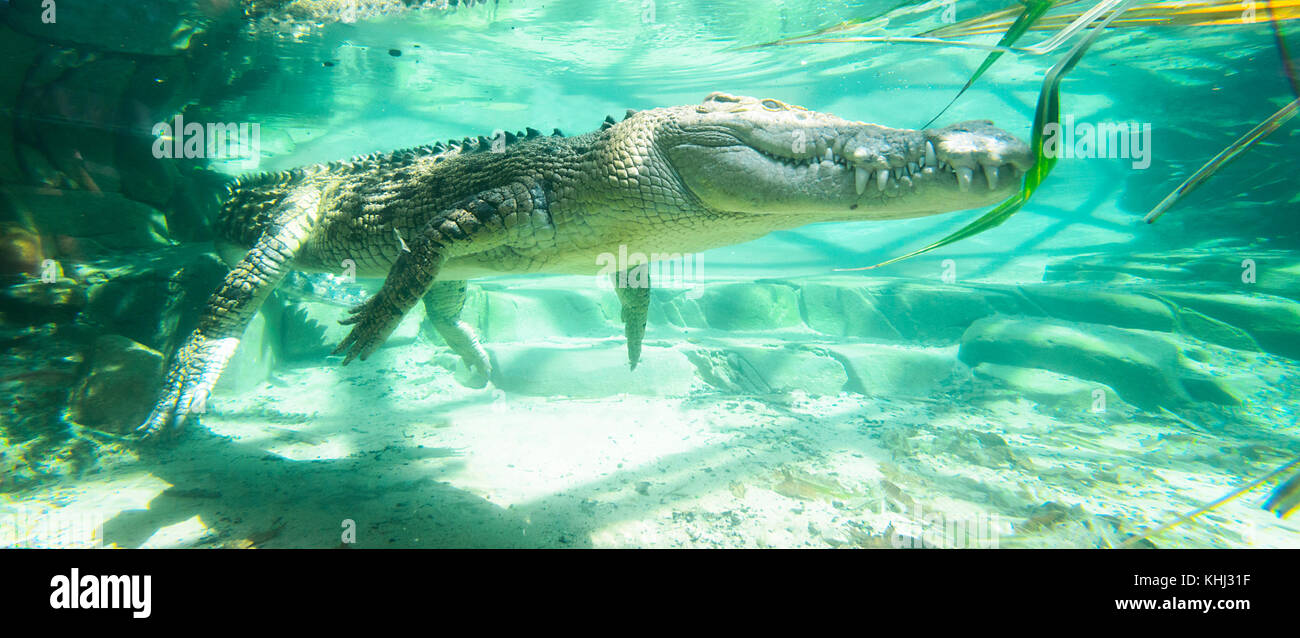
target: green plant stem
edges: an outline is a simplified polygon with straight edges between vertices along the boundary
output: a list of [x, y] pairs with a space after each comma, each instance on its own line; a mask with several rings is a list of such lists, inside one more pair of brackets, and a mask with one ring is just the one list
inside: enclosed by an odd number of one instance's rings
[[1036, 158], [1035, 164], [1026, 174], [1020, 191], [984, 215], [953, 233], [927, 246], [904, 255], [871, 266], [848, 269], [835, 269], [841, 271], [854, 271], [874, 269], [922, 254], [983, 232], [1002, 224], [1025, 204], [1051, 171], [1057, 161], [1057, 157], [1049, 157], [1043, 152], [1045, 130], [1049, 124], [1059, 123], [1060, 82], [1077, 64], [1087, 50], [1104, 31], [1107, 25], [1125, 11], [1136, 0], [1120, 0], [1112, 13], [1100, 22], [1048, 71], [1044, 79], [1036, 109], [1031, 147], [1034, 151]]
[[1300, 456], [1263, 476], [1236, 489], [1224, 496], [1212, 502], [1185, 514], [1152, 530], [1130, 538], [1120, 544], [1119, 548], [1131, 548], [1141, 541], [1150, 538], [1212, 510], [1246, 493], [1271, 479], [1300, 464]]

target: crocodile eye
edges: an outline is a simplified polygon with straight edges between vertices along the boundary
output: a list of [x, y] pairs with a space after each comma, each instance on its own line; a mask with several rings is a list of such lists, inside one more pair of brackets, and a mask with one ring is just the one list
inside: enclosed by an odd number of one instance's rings
[[775, 100], [769, 99], [764, 99], [761, 103], [764, 108], [768, 110], [775, 111], [783, 110], [783, 105]]
[[735, 96], [720, 92], [715, 92], [710, 94], [705, 98], [704, 102], [726, 102], [731, 103], [738, 102], [741, 100]]

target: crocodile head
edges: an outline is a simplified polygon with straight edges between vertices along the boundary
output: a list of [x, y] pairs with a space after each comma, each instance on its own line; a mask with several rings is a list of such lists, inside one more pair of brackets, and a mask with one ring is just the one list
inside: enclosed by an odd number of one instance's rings
[[811, 214], [827, 219], [890, 219], [923, 216], [996, 204], [1018, 189], [1018, 177], [1033, 165], [1028, 145], [987, 121], [968, 121], [937, 129], [906, 130], [853, 121], [777, 101], [713, 93], [701, 105], [671, 108], [672, 115], [662, 119], [654, 135], [658, 149], [667, 157], [688, 189], [709, 209], [756, 214]]

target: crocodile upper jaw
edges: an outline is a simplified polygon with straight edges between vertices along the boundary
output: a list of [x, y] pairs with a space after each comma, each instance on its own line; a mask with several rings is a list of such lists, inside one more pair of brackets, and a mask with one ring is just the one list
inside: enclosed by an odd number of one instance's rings
[[886, 219], [927, 215], [992, 205], [1016, 190], [1016, 178], [1034, 164], [1027, 144], [986, 121], [971, 121], [923, 131], [892, 128], [849, 120], [770, 100], [714, 94], [694, 111], [679, 113], [673, 131], [661, 141], [666, 156], [691, 192], [710, 209], [761, 214], [820, 214], [842, 219]]

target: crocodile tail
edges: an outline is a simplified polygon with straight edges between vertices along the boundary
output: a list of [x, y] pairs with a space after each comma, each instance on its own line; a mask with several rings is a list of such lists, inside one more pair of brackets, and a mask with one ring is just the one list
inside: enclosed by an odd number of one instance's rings
[[272, 215], [282, 201], [305, 176], [306, 172], [301, 169], [283, 171], [262, 173], [239, 177], [227, 185], [228, 194], [218, 214], [214, 230], [219, 237], [244, 245], [252, 245], [270, 224]]

